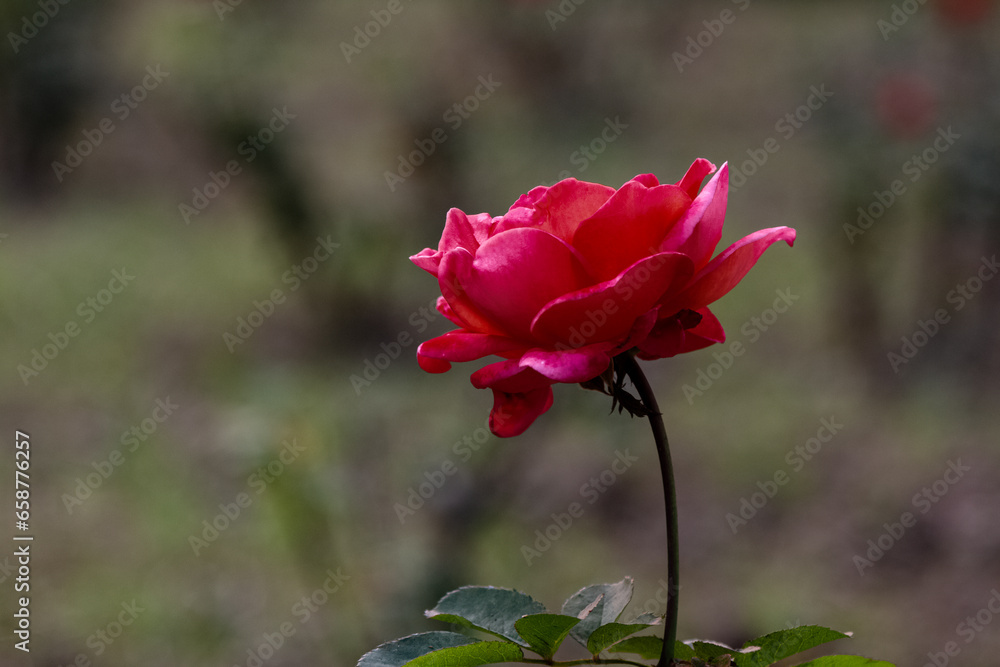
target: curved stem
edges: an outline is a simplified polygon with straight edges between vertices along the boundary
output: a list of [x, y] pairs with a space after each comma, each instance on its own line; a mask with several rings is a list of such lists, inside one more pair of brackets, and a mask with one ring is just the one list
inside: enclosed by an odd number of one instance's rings
[[638, 392], [641, 401], [648, 412], [648, 416], [659, 458], [666, 508], [667, 549], [668, 555], [668, 596], [665, 619], [664, 647], [657, 667], [670, 667], [673, 663], [673, 652], [676, 639], [677, 617], [678, 613], [679, 549], [676, 491], [668, 441], [661, 413], [650, 385], [634, 357], [629, 352], [614, 358], [621, 372], [628, 376]]

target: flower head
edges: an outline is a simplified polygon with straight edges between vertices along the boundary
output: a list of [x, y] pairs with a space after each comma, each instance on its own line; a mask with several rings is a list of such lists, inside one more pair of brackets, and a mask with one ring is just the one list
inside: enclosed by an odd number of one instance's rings
[[637, 176], [618, 189], [569, 178], [549, 187], [539, 186], [519, 198], [503, 217], [482, 213], [472, 216], [451, 208], [437, 250], [427, 248], [409, 259], [439, 280], [438, 310], [459, 328], [421, 344], [417, 361], [426, 372], [438, 373], [448, 371], [452, 364], [494, 355], [503, 358], [471, 374], [472, 385], [495, 393], [490, 429], [503, 438], [520, 434], [553, 404], [552, 384], [587, 382], [607, 371], [613, 357], [632, 348], [642, 359], [658, 359], [703, 348], [726, 339], [723, 328], [707, 306], [730, 291], [741, 280], [768, 246], [782, 239], [792, 245], [796, 231], [785, 226], [762, 230], [743, 238], [713, 258], [721, 236], [728, 195], [728, 168], [725, 164], [702, 189], [702, 181], [717, 169], [708, 160], [697, 159], [677, 184], [662, 184], [651, 174]]

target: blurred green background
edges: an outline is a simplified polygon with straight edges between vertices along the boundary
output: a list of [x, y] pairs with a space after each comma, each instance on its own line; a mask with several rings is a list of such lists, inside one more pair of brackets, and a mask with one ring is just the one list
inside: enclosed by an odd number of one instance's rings
[[[517, 587], [554, 609], [583, 585], [636, 577], [634, 608], [661, 612], [665, 541], [655, 454], [645, 422], [609, 413], [611, 399], [570, 386], [557, 386], [555, 407], [521, 437], [500, 442], [483, 429], [492, 398], [469, 384], [470, 363], [434, 377], [416, 367], [415, 344], [451, 328], [430, 309], [438, 287], [406, 257], [437, 242], [448, 207], [500, 215], [529, 188], [570, 176], [617, 186], [640, 172], [674, 183], [697, 156], [732, 165], [733, 185], [722, 247], [759, 228], [786, 224], [799, 230], [796, 248], [775, 247], [715, 311], [744, 355], [726, 359], [727, 344], [645, 366], [665, 412], [678, 473], [681, 531], [681, 636], [736, 642], [790, 625], [814, 623], [857, 632], [834, 649], [919, 666], [955, 642], [954, 665], [994, 667], [1000, 639], [989, 603], [1000, 598], [1000, 416], [1000, 280], [993, 280], [1000, 237], [1000, 21], [991, 1], [799, 2], [747, 0], [700, 2], [419, 2], [6, 0], [0, 8], [0, 320], [3, 526], [13, 536], [13, 432], [28, 431], [32, 448], [32, 651], [13, 650], [14, 575], [9, 560], [0, 560], [4, 665], [350, 665], [379, 642], [436, 627], [420, 614], [451, 588], [470, 583]], [[638, 459], [611, 483], [593, 487], [621, 451]], [[575, 501], [586, 510], [566, 531], [550, 526]], [[916, 519], [898, 538], [888, 533], [907, 511]], [[821, 447], [817, 439], [824, 419], [840, 425]], [[795, 298], [784, 313], [771, 310], [780, 291]]]

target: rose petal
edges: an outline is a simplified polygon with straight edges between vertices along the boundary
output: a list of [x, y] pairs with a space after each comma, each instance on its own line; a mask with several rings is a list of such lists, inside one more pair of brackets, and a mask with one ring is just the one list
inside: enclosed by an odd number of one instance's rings
[[624, 185], [591, 217], [581, 223], [572, 240], [573, 246], [580, 252], [592, 274], [600, 281], [610, 280], [639, 260], [656, 252], [669, 229], [680, 218], [691, 202], [687, 194], [675, 185], [662, 185], [651, 188], [633, 180]]
[[469, 299], [464, 282], [471, 273], [474, 260], [471, 254], [466, 249], [456, 249], [445, 254], [440, 265], [439, 276], [439, 288], [455, 318], [448, 317], [464, 329], [474, 332], [504, 335], [504, 331], [494, 323]]
[[611, 356], [607, 353], [611, 346], [605, 345], [593, 345], [577, 350], [553, 351], [536, 348], [528, 351], [522, 355], [519, 362], [519, 366], [530, 368], [549, 379], [557, 382], [568, 383], [584, 382], [597, 376], [606, 370], [611, 361]]
[[647, 339], [638, 345], [639, 351], [638, 356], [647, 360], [659, 359], [674, 356], [683, 343], [684, 337], [684, 332], [683, 328], [676, 318], [668, 318], [657, 323]]
[[695, 327], [684, 329], [679, 317], [675, 316], [659, 321], [653, 329], [648, 338], [639, 344], [638, 357], [647, 360], [671, 357], [683, 353], [697, 350], [725, 340], [725, 333], [719, 321], [707, 307], [697, 311], [702, 319]]
[[460, 327], [467, 327], [466, 323], [459, 318], [455, 313], [444, 297], [437, 297], [436, 306], [437, 311], [453, 323]]
[[559, 182], [550, 187], [540, 186], [521, 196], [499, 222], [494, 230], [494, 235], [512, 229], [523, 227], [536, 227], [553, 234], [568, 243], [581, 222], [595, 213], [615, 192], [614, 188], [571, 178]]
[[767, 248], [775, 242], [785, 240], [790, 246], [794, 244], [796, 234], [795, 230], [787, 227], [776, 227], [755, 232], [737, 242], [716, 257], [697, 274], [687, 288], [662, 306], [661, 312], [676, 311], [685, 308], [696, 310], [710, 304], [727, 293], [738, 284]]
[[490, 430], [500, 437], [511, 437], [520, 434], [532, 424], [535, 419], [551, 407], [553, 400], [551, 388], [552, 381], [545, 378], [531, 368], [521, 367], [516, 359], [491, 364], [473, 373], [470, 379], [473, 385], [478, 388], [490, 388], [494, 395], [494, 404], [490, 417]]
[[705, 177], [709, 174], [715, 172], [716, 168], [714, 164], [703, 158], [698, 158], [692, 164], [683, 178], [676, 184], [682, 189], [693, 199], [695, 199]]
[[452, 208], [447, 213], [445, 227], [437, 250], [425, 249], [419, 253], [410, 257], [412, 262], [426, 271], [437, 277], [444, 254], [457, 248], [464, 248], [474, 255], [479, 246], [488, 238], [493, 219], [486, 213], [469, 216], [457, 208]]
[[660, 250], [684, 253], [692, 259], [695, 267], [699, 269], [706, 264], [720, 241], [727, 205], [729, 176], [728, 165], [724, 164], [722, 168], [696, 197], [681, 219], [668, 233], [660, 246]]
[[549, 410], [553, 403], [553, 394], [551, 386], [546, 386], [525, 392], [513, 393], [504, 392], [493, 388], [494, 404], [490, 414], [489, 423], [490, 430], [499, 437], [513, 437], [521, 434], [542, 414]]
[[[703, 323], [693, 329], [685, 330], [685, 338], [682, 345], [676, 354], [682, 354], [695, 351], [720, 343], [725, 342], [726, 337], [721, 325], [713, 314], [712, 318], [715, 322]], [[704, 332], [699, 328], [702, 327], [711, 327], [711, 330]]]
[[549, 380], [532, 369], [520, 366], [518, 358], [489, 364], [473, 373], [469, 379], [476, 388], [497, 388], [510, 393], [526, 392], [547, 384], [552, 384]]
[[435, 358], [422, 355], [418, 347], [417, 359], [419, 367], [426, 372], [436, 374], [444, 373], [450, 370], [452, 366], [450, 362], [445, 360]]
[[531, 331], [537, 339], [578, 348], [595, 342], [616, 340], [628, 334], [636, 320], [651, 309], [675, 286], [685, 286], [693, 271], [692, 264], [686, 256], [674, 253], [661, 253], [640, 260], [612, 280], [559, 297], [544, 306], [533, 321]]
[[426, 248], [416, 254], [409, 257], [410, 261], [420, 268], [437, 277], [442, 254], [438, 251], [430, 248]]
[[[550, 301], [562, 295], [579, 290], [593, 281], [573, 249], [555, 236], [535, 228], [519, 228], [495, 235], [482, 245], [473, 263], [456, 265], [456, 279], [468, 302], [489, 321], [497, 325], [499, 331], [476, 329], [485, 333], [502, 333], [526, 341], [531, 341], [530, 326], [539, 310]], [[448, 297], [449, 304], [458, 312], [455, 301]], [[465, 251], [453, 251], [449, 256]]]
[[438, 373], [450, 370], [450, 362], [465, 362], [475, 360], [485, 356], [501, 354], [524, 348], [523, 344], [505, 337], [485, 334], [467, 332], [461, 329], [449, 332], [424, 342], [419, 347], [417, 352], [419, 365], [427, 372]]
[[648, 337], [657, 322], [658, 314], [658, 308], [654, 308], [637, 319], [627, 337], [624, 341], [609, 352], [613, 356], [637, 346]]

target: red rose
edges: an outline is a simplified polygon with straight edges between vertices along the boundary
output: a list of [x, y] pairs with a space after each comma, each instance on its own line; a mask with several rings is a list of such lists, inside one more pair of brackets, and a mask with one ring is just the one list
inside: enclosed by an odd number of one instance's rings
[[974, 24], [987, 19], [994, 5], [994, 0], [938, 0], [937, 5], [938, 9], [947, 19], [960, 24]]
[[538, 187], [520, 198], [504, 216], [494, 218], [485, 213], [469, 216], [456, 208], [449, 211], [438, 250], [425, 249], [410, 260], [439, 279], [438, 310], [460, 328], [421, 344], [417, 361], [426, 372], [447, 372], [453, 362], [464, 362], [495, 354], [505, 359], [472, 373], [472, 385], [495, 392], [490, 429], [502, 438], [520, 434], [553, 403], [551, 384], [586, 382], [605, 372], [614, 356], [636, 347], [639, 358], [657, 359], [699, 349], [725, 340], [724, 330], [707, 306], [730, 291], [747, 273], [767, 247], [781, 239], [792, 245], [796, 231], [785, 226], [762, 230], [741, 239], [713, 259], [712, 255], [720, 239], [728, 196], [728, 168], [725, 164], [699, 194], [702, 180], [716, 169], [708, 160], [697, 159], [679, 183], [661, 185], [653, 174], [639, 175], [618, 189], [568, 178], [550, 187]]
[[905, 140], [919, 137], [934, 127], [937, 122], [937, 95], [932, 83], [928, 78], [918, 73], [900, 73], [889, 75], [880, 81], [876, 93], [876, 113], [884, 128], [897, 137]]

